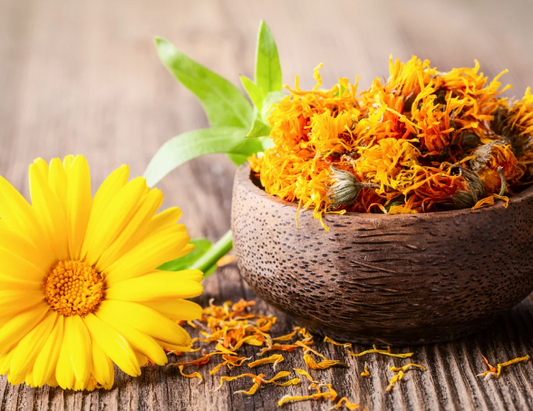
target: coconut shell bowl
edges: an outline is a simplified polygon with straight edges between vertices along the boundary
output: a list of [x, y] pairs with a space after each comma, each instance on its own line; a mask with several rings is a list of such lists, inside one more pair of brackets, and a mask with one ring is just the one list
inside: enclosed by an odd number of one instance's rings
[[234, 245], [241, 274], [259, 297], [288, 314], [312, 332], [342, 341], [402, 346], [451, 340], [477, 331], [488, 325], [501, 313], [522, 301], [533, 289], [533, 187], [511, 197], [507, 210], [502, 202], [474, 211], [467, 209], [420, 214], [396, 215], [350, 213], [342, 215], [331, 214], [324, 217], [329, 233], [314, 219], [311, 211], [301, 210], [299, 214], [299, 229], [296, 224], [297, 205], [269, 195], [260, 187], [246, 164], [238, 169], [234, 185], [232, 219]]

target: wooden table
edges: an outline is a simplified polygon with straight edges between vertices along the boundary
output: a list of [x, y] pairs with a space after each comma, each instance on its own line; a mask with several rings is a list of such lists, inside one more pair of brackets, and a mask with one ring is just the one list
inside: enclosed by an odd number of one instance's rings
[[[0, 172], [27, 195], [27, 166], [36, 157], [50, 158], [71, 153], [86, 155], [92, 167], [94, 187], [123, 162], [131, 165], [133, 175], [141, 175], [158, 146], [174, 135], [207, 125], [202, 110], [190, 93], [176, 83], [158, 61], [151, 39], [154, 34], [167, 37], [188, 54], [236, 83], [240, 73], [252, 76], [256, 31], [260, 17], [265, 18], [277, 38], [284, 72], [284, 81], [289, 83], [298, 72], [305, 87], [313, 85], [312, 68], [324, 61], [324, 85], [331, 85], [338, 75], [353, 78], [362, 73], [361, 86], [366, 87], [375, 76], [387, 76], [389, 54], [407, 60], [413, 53], [428, 59], [442, 70], [472, 64], [476, 57], [490, 78], [506, 67], [511, 72], [503, 78], [516, 86], [508, 95], [522, 96], [526, 85], [533, 85], [533, 31], [530, 27], [533, 4], [528, 0], [506, 1], [405, 1], [399, 2], [338, 0], [334, 2], [269, 0], [209, 1], [158, 1], [128, 0], [73, 2], [57, 0], [0, 0]], [[533, 409], [533, 361], [508, 368], [501, 379], [485, 381], [475, 376], [485, 370], [482, 354], [497, 363], [533, 352], [533, 302], [530, 298], [501, 318], [491, 329], [471, 337], [449, 343], [414, 348], [416, 361], [429, 367], [426, 373], [413, 372], [390, 393], [384, 392], [391, 374], [386, 366], [400, 363], [387, 357], [369, 356], [366, 360], [373, 376], [363, 380], [359, 375], [365, 362], [347, 356], [341, 348], [318, 342], [315, 347], [329, 357], [343, 360], [349, 367], [323, 371], [319, 378], [332, 382], [341, 395], [363, 404], [367, 410], [482, 409], [493, 410]], [[9, 385], [3, 376], [0, 380], [0, 405], [5, 410], [275, 410], [277, 400], [287, 393], [306, 393], [306, 384], [288, 389], [267, 387], [251, 398], [231, 392], [248, 387], [248, 382], [238, 380], [213, 393], [219, 379], [204, 372], [206, 382], [200, 385], [165, 368], [148, 368], [135, 380], [117, 371], [113, 390], [79, 393], [46, 387], [39, 389]], [[166, 195], [165, 206], [180, 205], [191, 236], [217, 239], [229, 228], [233, 166], [224, 156], [214, 156], [185, 164], [159, 185]], [[205, 282], [205, 293], [200, 302], [256, 298], [233, 265], [220, 270]], [[276, 334], [291, 330], [292, 320], [259, 301], [258, 311], [279, 316]], [[288, 410], [327, 409], [330, 404], [313, 401], [284, 406]], [[293, 355], [283, 368], [304, 366], [300, 356]], [[256, 352], [248, 346], [246, 355]]]

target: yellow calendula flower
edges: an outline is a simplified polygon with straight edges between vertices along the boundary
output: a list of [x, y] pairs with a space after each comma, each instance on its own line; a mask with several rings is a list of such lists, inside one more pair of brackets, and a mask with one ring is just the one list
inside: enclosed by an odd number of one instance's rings
[[89, 167], [84, 156], [67, 156], [64, 160], [54, 159], [49, 164], [40, 158], [29, 166], [31, 206], [7, 180], [0, 178], [0, 374], [7, 374], [10, 383], [39, 387], [46, 384], [76, 390], [112, 387], [114, 380], [114, 364], [130, 376], [138, 376], [149, 360], [161, 365], [168, 361], [163, 348], [184, 351], [190, 350], [191, 338], [174, 320], [192, 320], [201, 317], [201, 307], [185, 299], [201, 295], [202, 273], [197, 270], [171, 272], [156, 270], [162, 263], [183, 256], [192, 250], [186, 228], [176, 223], [182, 214], [178, 208], [172, 208], [155, 215], [163, 200], [162, 191], [149, 188], [142, 177], [128, 181], [129, 167], [123, 166], [111, 173], [92, 198]]

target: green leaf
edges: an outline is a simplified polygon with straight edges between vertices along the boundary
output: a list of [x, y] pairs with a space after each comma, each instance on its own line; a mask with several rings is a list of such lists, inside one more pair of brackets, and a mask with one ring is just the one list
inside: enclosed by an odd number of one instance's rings
[[253, 112], [252, 107], [240, 90], [231, 83], [188, 57], [168, 41], [162, 38], [155, 38], [155, 42], [160, 59], [170, 72], [199, 99], [212, 126], [217, 127], [223, 126], [248, 128], [251, 124]]
[[256, 108], [255, 112], [254, 120], [251, 128], [248, 132], [246, 136], [248, 138], [266, 137], [270, 135], [271, 126], [263, 121], [259, 113]]
[[204, 129], [187, 132], [171, 139], [164, 144], [153, 157], [145, 172], [144, 176], [147, 180], [147, 184], [151, 187], [155, 185], [170, 172], [179, 166], [190, 160], [204, 155], [218, 153], [235, 154], [239, 154], [243, 156], [249, 156], [258, 151], [262, 151], [262, 143], [255, 139], [245, 139], [247, 129], [232, 127], [213, 127], [215, 128]]
[[241, 75], [241, 82], [244, 88], [248, 94], [254, 105], [258, 110], [261, 110], [264, 98], [266, 96], [262, 89], [258, 86], [251, 80], [245, 76]]
[[194, 250], [188, 254], [180, 258], [165, 263], [158, 268], [159, 270], [172, 271], [178, 271], [188, 269], [191, 265], [197, 261], [212, 248], [212, 243], [206, 239], [201, 238], [197, 239], [193, 239], [189, 242], [196, 246]]
[[255, 71], [255, 83], [263, 90], [265, 94], [273, 91], [277, 91], [281, 90], [282, 84], [282, 75], [277, 46], [270, 30], [264, 21], [261, 21], [259, 30], [256, 54]]
[[228, 158], [236, 165], [239, 166], [245, 163], [246, 163], [247, 160], [249, 156], [237, 154], [227, 154]]

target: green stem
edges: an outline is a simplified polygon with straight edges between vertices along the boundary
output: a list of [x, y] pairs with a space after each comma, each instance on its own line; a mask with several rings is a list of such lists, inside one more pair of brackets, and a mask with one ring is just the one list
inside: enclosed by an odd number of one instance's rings
[[210, 248], [208, 252], [204, 254], [201, 258], [196, 261], [190, 268], [199, 270], [203, 272], [205, 277], [209, 276], [214, 271], [213, 268], [216, 268], [216, 263], [233, 248], [232, 233], [230, 229], [221, 239]]

